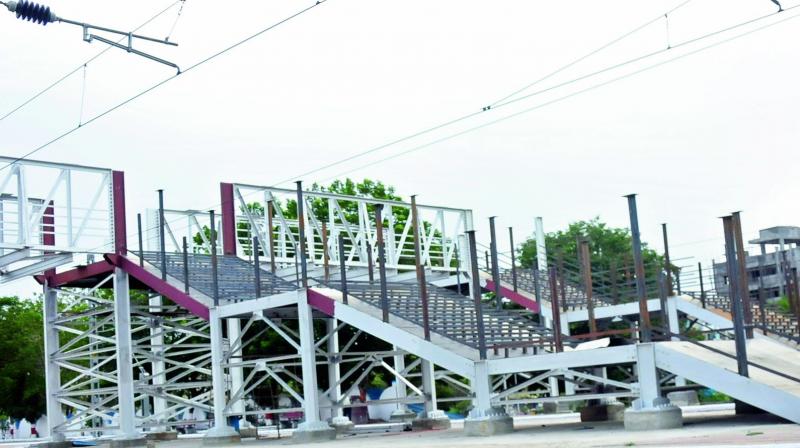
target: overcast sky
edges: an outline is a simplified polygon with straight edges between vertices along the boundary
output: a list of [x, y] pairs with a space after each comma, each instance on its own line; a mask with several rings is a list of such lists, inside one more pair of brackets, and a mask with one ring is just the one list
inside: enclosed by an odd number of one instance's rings
[[[202, 208], [217, 204], [219, 181], [270, 185], [484, 107], [683, 2], [619, 0], [527, 1], [437, 1], [329, 0], [311, 11], [172, 81], [36, 153], [32, 158], [113, 168], [126, 172], [129, 215], [156, 205], [156, 188], [164, 188], [169, 208]], [[486, 217], [497, 214], [500, 226], [513, 226], [520, 236], [532, 233], [534, 216], [543, 215], [546, 231], [558, 230], [573, 221], [597, 216], [615, 226], [629, 226], [624, 194], [638, 192], [642, 237], [660, 251], [660, 222], [669, 222], [673, 258], [696, 256], [704, 262], [723, 253], [721, 215], [742, 209], [745, 238], [754, 238], [760, 227], [800, 224], [798, 164], [800, 17], [566, 99], [560, 98], [727, 38], [799, 14], [799, 8], [691, 45], [684, 45], [616, 70], [485, 112], [473, 118], [327, 170], [303, 176], [304, 182], [325, 181], [362, 165], [523, 110], [535, 110], [350, 174], [351, 178], [376, 178], [396, 187], [400, 195], [418, 194], [421, 202], [474, 209], [479, 239], [488, 239]], [[0, 123], [0, 155], [21, 156], [78, 124], [82, 97], [84, 121], [174, 73], [170, 68], [114, 48], [86, 66], [86, 92], [82, 93], [83, 70]], [[0, 9], [0, 116], [104, 48], [100, 42], [84, 43], [80, 28], [66, 24], [32, 25]], [[663, 19], [589, 59], [522, 93], [530, 93], [775, 11], [770, 0], [693, 0]], [[244, 1], [235, 3], [188, 0], [171, 37], [177, 48], [145, 43], [140, 48], [185, 67], [315, 2], [303, 1]], [[61, 17], [130, 30], [170, 4], [170, 0], [127, 2], [51, 0], [48, 4]], [[164, 38], [176, 18], [177, 5], [139, 32]]]

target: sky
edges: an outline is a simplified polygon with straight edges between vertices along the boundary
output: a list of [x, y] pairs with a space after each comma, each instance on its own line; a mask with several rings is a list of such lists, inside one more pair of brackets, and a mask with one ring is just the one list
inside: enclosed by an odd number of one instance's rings
[[[473, 209], [479, 240], [488, 240], [488, 216], [497, 216], [499, 226], [514, 227], [518, 240], [532, 234], [534, 217], [542, 215], [546, 232], [564, 228], [568, 223], [597, 216], [614, 227], [629, 226], [625, 194], [637, 193], [642, 239], [661, 251], [661, 223], [668, 222], [672, 256], [682, 266], [723, 256], [721, 216], [741, 209], [745, 239], [756, 238], [758, 229], [779, 225], [800, 225], [800, 209], [792, 205], [800, 193], [795, 173], [798, 160], [800, 45], [800, 7], [692, 43], [693, 39], [776, 12], [771, 0], [573, 1], [568, 2], [447, 0], [431, 1], [329, 0], [228, 52], [181, 75], [36, 152], [31, 158], [125, 170], [129, 221], [140, 211], [157, 206], [156, 188], [164, 188], [167, 208], [204, 209], [217, 205], [220, 181], [287, 186], [294, 180], [328, 183], [336, 177], [371, 178], [393, 185], [401, 196], [417, 194], [420, 202]], [[0, 156], [21, 156], [176, 73], [172, 68], [113, 48], [23, 108], [0, 121]], [[137, 32], [179, 43], [178, 47], [136, 42], [134, 46], [185, 68], [315, 3], [311, 1], [245, 1], [234, 4], [189, 0], [178, 3]], [[80, 27], [56, 22], [44, 27], [15, 19], [12, 13], [0, 11], [0, 117], [105, 48], [100, 42], [84, 43]], [[53, 0], [47, 3], [60, 17], [123, 30], [133, 29], [172, 3], [167, 1], [114, 2]], [[497, 107], [497, 101], [649, 21], [650, 25], [517, 95], [518, 101]], [[471, 113], [471, 118], [318, 172], [321, 167]], [[723, 44], [729, 38], [772, 23], [770, 27]], [[616, 69], [605, 69], [648, 54], [654, 54]], [[782, 1], [786, 9], [800, 2]]]

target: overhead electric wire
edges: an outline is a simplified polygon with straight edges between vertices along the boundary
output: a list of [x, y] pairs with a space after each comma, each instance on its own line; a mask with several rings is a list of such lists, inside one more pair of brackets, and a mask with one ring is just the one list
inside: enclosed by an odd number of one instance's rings
[[647, 27], [657, 22], [667, 15], [681, 8], [693, 0], [685, 0], [685, 1], [652, 19], [621, 35], [593, 50], [579, 57], [534, 81], [489, 104], [490, 108], [513, 97], [529, 88], [534, 86], [591, 57], [607, 49]]
[[[761, 16], [684, 41], [669, 48], [659, 49], [573, 79], [498, 104], [490, 110], [495, 110], [568, 85], [611, 71], [621, 68], [676, 49], [694, 43], [746, 26], [782, 13], [780, 11]], [[484, 113], [489, 112], [485, 109], [449, 121], [392, 141], [366, 150], [302, 173], [296, 176], [289, 177], [274, 184], [276, 186], [341, 164], [376, 152], [396, 144]], [[605, 82], [591, 87], [525, 110], [500, 119], [491, 121], [468, 130], [459, 132], [443, 139], [439, 139], [383, 159], [360, 166], [355, 169], [361, 169], [431, 145], [507, 119], [571, 97], [589, 90], [609, 84], [610, 82]], [[675, 60], [716, 46], [792, 19], [795, 15], [749, 31], [742, 34], [681, 55], [677, 57], [659, 63], [612, 80], [614, 82]], [[799, 4], [783, 9], [787, 11], [800, 7]], [[338, 175], [350, 173], [355, 170], [348, 170]]]
[[[12, 115], [47, 92], [51, 89], [59, 84], [107, 52], [113, 47], [109, 45], [105, 48], [72, 70], [68, 72], [60, 78], [52, 83], [5, 114], [0, 119], [1, 121]], [[131, 33], [139, 30], [184, 0], [177, 0], [132, 30]], [[128, 38], [127, 37], [123, 37], [116, 42], [120, 43]]]
[[[798, 17], [800, 13], [774, 22], [700, 48], [654, 64], [571, 93], [517, 112], [499, 118], [449, 135], [372, 162], [354, 168], [324, 179], [329, 180], [369, 167], [373, 166], [454, 138], [498, 123], [559, 102], [630, 77], [677, 60], [687, 57], [729, 42]], [[528, 96], [502, 103], [507, 104], [521, 100]], [[800, 4], [783, 10], [787, 11], [800, 6]], [[709, 34], [708, 36], [719, 34], [718, 32]], [[761, 18], [772, 16], [778, 12]], [[735, 28], [731, 26], [728, 30]], [[696, 42], [697, 38], [691, 41]]]
[[202, 65], [275, 28], [303, 14], [324, 3], [329, 0], [317, 0], [315, 3], [294, 13], [287, 17], [242, 39], [227, 47], [214, 53], [207, 57], [191, 65], [182, 71], [160, 81], [85, 121], [82, 125], [71, 128], [45, 143], [17, 158], [0, 168], [0, 172], [15, 163], [23, 160], [54, 143], [114, 111], [186, 73]]

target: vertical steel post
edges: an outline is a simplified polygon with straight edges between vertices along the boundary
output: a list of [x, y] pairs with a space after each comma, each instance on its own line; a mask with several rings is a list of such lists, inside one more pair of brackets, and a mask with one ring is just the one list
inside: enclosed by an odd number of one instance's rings
[[666, 295], [669, 297], [673, 296], [673, 283], [668, 241], [667, 224], [665, 223], [661, 223], [662, 229], [664, 249], [664, 269], [666, 273]]
[[376, 241], [378, 253], [378, 258], [379, 276], [381, 299], [382, 317], [384, 322], [389, 322], [389, 302], [386, 276], [385, 261], [385, 252], [383, 232], [382, 204], [375, 204], [376, 234]]
[[326, 222], [322, 222], [321, 225], [323, 253], [323, 260], [324, 280], [326, 283], [329, 281], [330, 271], [329, 265], [330, 259], [329, 254], [328, 239], [327, 226]]
[[552, 327], [552, 328], [556, 351], [559, 353], [563, 351], [562, 331], [561, 324], [559, 302], [558, 282], [557, 278], [558, 276], [556, 268], [550, 268], [548, 272], [549, 274], [549, 279], [551, 294]]
[[[669, 319], [667, 307], [668, 294], [669, 288], [666, 274], [661, 270], [658, 277], [660, 312], [662, 328], [666, 331], [671, 331], [672, 329], [669, 324]], [[667, 336], [665, 340], [670, 340]]]
[[562, 300], [561, 306], [564, 312], [568, 312], [568, 302], [566, 292], [566, 278], [564, 264], [564, 258], [562, 252], [558, 252], [557, 257], [557, 279], [559, 280], [560, 286], [561, 302]]
[[267, 231], [269, 248], [270, 260], [270, 269], [273, 274], [277, 273], [276, 272], [276, 261], [274, 239], [274, 232], [273, 221], [274, 207], [273, 202], [271, 199], [267, 204], [267, 213], [268, 227]]
[[731, 215], [736, 248], [738, 267], [738, 278], [739, 282], [738, 286], [740, 290], [740, 298], [743, 310], [743, 316], [745, 327], [745, 331], [748, 339], [753, 338], [752, 319], [752, 310], [749, 291], [749, 284], [746, 266], [746, 253], [744, 250], [744, 244], [742, 232], [740, 212], [735, 212]]
[[302, 287], [307, 289], [308, 285], [308, 277], [306, 259], [306, 245], [305, 226], [304, 205], [304, 201], [302, 187], [302, 181], [296, 181], [297, 189], [297, 205], [298, 227], [298, 232], [300, 244], [300, 257], [299, 257], [301, 273]]
[[61, 381], [60, 368], [55, 356], [60, 346], [59, 333], [55, 322], [58, 317], [58, 291], [49, 287], [49, 279], [45, 278], [43, 302], [44, 352], [45, 359], [44, 366], [46, 393], [45, 401], [48, 426], [52, 442], [60, 442], [65, 440], [64, 432], [56, 432], [56, 428], [64, 422], [61, 405], [58, 399], [58, 394], [61, 389]]
[[261, 278], [260, 255], [260, 250], [259, 237], [254, 235], [252, 243], [254, 264], [255, 293], [255, 297], [257, 298], [261, 297]]
[[645, 274], [642, 256], [637, 207], [635, 194], [631, 194], [626, 196], [628, 203], [631, 227], [633, 252], [635, 266], [636, 286], [638, 300], [639, 304], [640, 320], [641, 342], [651, 342], [651, 325], [646, 295]]
[[611, 297], [614, 304], [619, 304], [621, 300], [620, 300], [618, 284], [617, 273], [618, 275], [616, 261], [615, 259], [611, 259], [609, 263], [609, 280], [611, 284]]
[[[221, 232], [223, 251], [223, 255], [236, 255], [236, 248], [238, 237], [235, 220], [235, 212], [234, 189], [233, 184], [220, 182], [221, 212]], [[251, 233], [257, 232], [257, 229], [250, 229]], [[242, 207], [247, 207], [247, 204], [242, 204]]]
[[511, 261], [512, 277], [512, 281], [513, 291], [516, 292], [518, 291], [518, 281], [516, 267], [515, 247], [514, 243], [513, 228], [509, 227], [508, 229], [509, 233], [510, 246], [511, 250]]
[[138, 241], [138, 245], [139, 249], [138, 252], [139, 258], [139, 262], [140, 266], [144, 266], [144, 254], [143, 241], [142, 222], [141, 213], [137, 213], [137, 223]]
[[579, 249], [582, 274], [587, 303], [587, 309], [590, 332], [595, 334], [598, 330], [595, 318], [593, 298], [593, 291], [589, 243], [587, 239], [581, 238], [579, 242]]
[[738, 271], [736, 263], [736, 259], [733, 218], [730, 216], [722, 217], [725, 239], [726, 264], [729, 282], [729, 295], [731, 302], [731, 309], [733, 317], [735, 341], [738, 373], [743, 376], [749, 376], [747, 359], [743, 313], [742, 304], [739, 296], [741, 291], [738, 287]]
[[487, 359], [485, 335], [485, 327], [483, 319], [482, 305], [481, 300], [482, 296], [480, 283], [476, 241], [474, 230], [468, 230], [467, 232], [469, 249], [471, 278], [472, 286], [473, 303], [475, 307], [476, 325], [478, 340], [479, 355], [481, 360]]
[[367, 256], [368, 274], [368, 280], [371, 284], [374, 280], [374, 267], [372, 249], [371, 243], [367, 242], [366, 245]]
[[164, 211], [163, 188], [158, 190], [159, 212], [159, 237], [160, 251], [161, 273], [162, 280], [166, 280], [167, 272], [166, 250], [165, 229], [166, 224], [165, 222]]
[[498, 259], [498, 247], [495, 228], [495, 217], [489, 217], [490, 227], [490, 242], [491, 264], [492, 262], [491, 270], [494, 287], [496, 309], [501, 311], [502, 307], [501, 282]]
[[422, 308], [422, 312], [424, 336], [426, 340], [430, 340], [429, 313], [429, 308], [427, 288], [426, 277], [424, 269], [421, 259], [421, 252], [419, 238], [420, 238], [419, 227], [419, 217], [416, 202], [416, 195], [411, 195], [411, 213], [414, 248], [416, 270], [420, 299]]
[[187, 238], [185, 235], [182, 239], [182, 253], [183, 261], [184, 287], [185, 293], [189, 295], [190, 287], [189, 272], [188, 249], [188, 245]]
[[218, 270], [217, 245], [217, 235], [214, 210], [209, 210], [210, 224], [210, 231], [211, 253], [212, 286], [213, 288], [213, 299], [215, 307], [219, 305], [219, 293]]
[[347, 278], [345, 262], [346, 262], [345, 257], [344, 238], [341, 232], [338, 236], [339, 264], [341, 286], [341, 290], [343, 297], [343, 303], [348, 305], [348, 297]]
[[706, 295], [704, 287], [704, 282], [703, 277], [702, 266], [701, 262], [698, 262], [698, 271], [700, 290], [700, 299], [702, 308], [706, 309]]
[[133, 353], [131, 331], [129, 275], [119, 268], [115, 268], [113, 281], [114, 293], [114, 321], [116, 345], [118, 389], [119, 434], [118, 439], [140, 439], [140, 434], [136, 431], [135, 424], [136, 417], [135, 412], [133, 366]]

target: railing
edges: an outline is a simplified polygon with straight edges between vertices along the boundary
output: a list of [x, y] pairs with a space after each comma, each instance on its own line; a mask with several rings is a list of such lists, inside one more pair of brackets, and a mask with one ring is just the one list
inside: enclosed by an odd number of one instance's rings
[[[183, 238], [186, 238], [189, 253], [210, 254], [212, 247], [212, 238], [216, 238], [215, 245], [218, 254], [222, 254], [222, 243], [221, 218], [219, 214], [215, 214], [214, 235], [211, 234], [211, 222], [210, 213], [206, 211], [164, 209], [164, 224], [165, 252], [183, 252]], [[148, 209], [146, 213], [145, 228], [145, 251], [160, 251], [160, 240], [159, 209]]]
[[106, 169], [0, 157], [0, 163], [3, 169], [0, 173], [0, 255], [22, 249], [45, 251], [81, 253], [103, 253], [113, 250], [115, 230], [114, 222], [113, 177], [112, 170]]
[[[374, 210], [377, 205], [382, 206], [386, 264], [389, 269], [415, 269], [414, 245], [411, 218], [411, 203], [340, 195], [321, 191], [304, 191], [303, 196], [305, 212], [304, 236], [309, 263], [322, 264], [326, 256], [333, 262], [338, 262], [339, 253], [336, 243], [340, 234], [345, 238], [345, 262], [350, 266], [366, 266], [377, 257], [377, 234]], [[257, 235], [264, 249], [263, 256], [269, 261], [274, 256], [275, 262], [281, 264], [294, 263], [299, 246], [299, 224], [296, 218], [296, 190], [238, 184], [233, 184], [237, 233], [237, 253], [250, 257], [252, 236]], [[423, 205], [417, 204], [421, 224], [420, 235], [422, 264], [432, 270], [455, 271], [459, 236], [472, 227], [471, 210]]]

